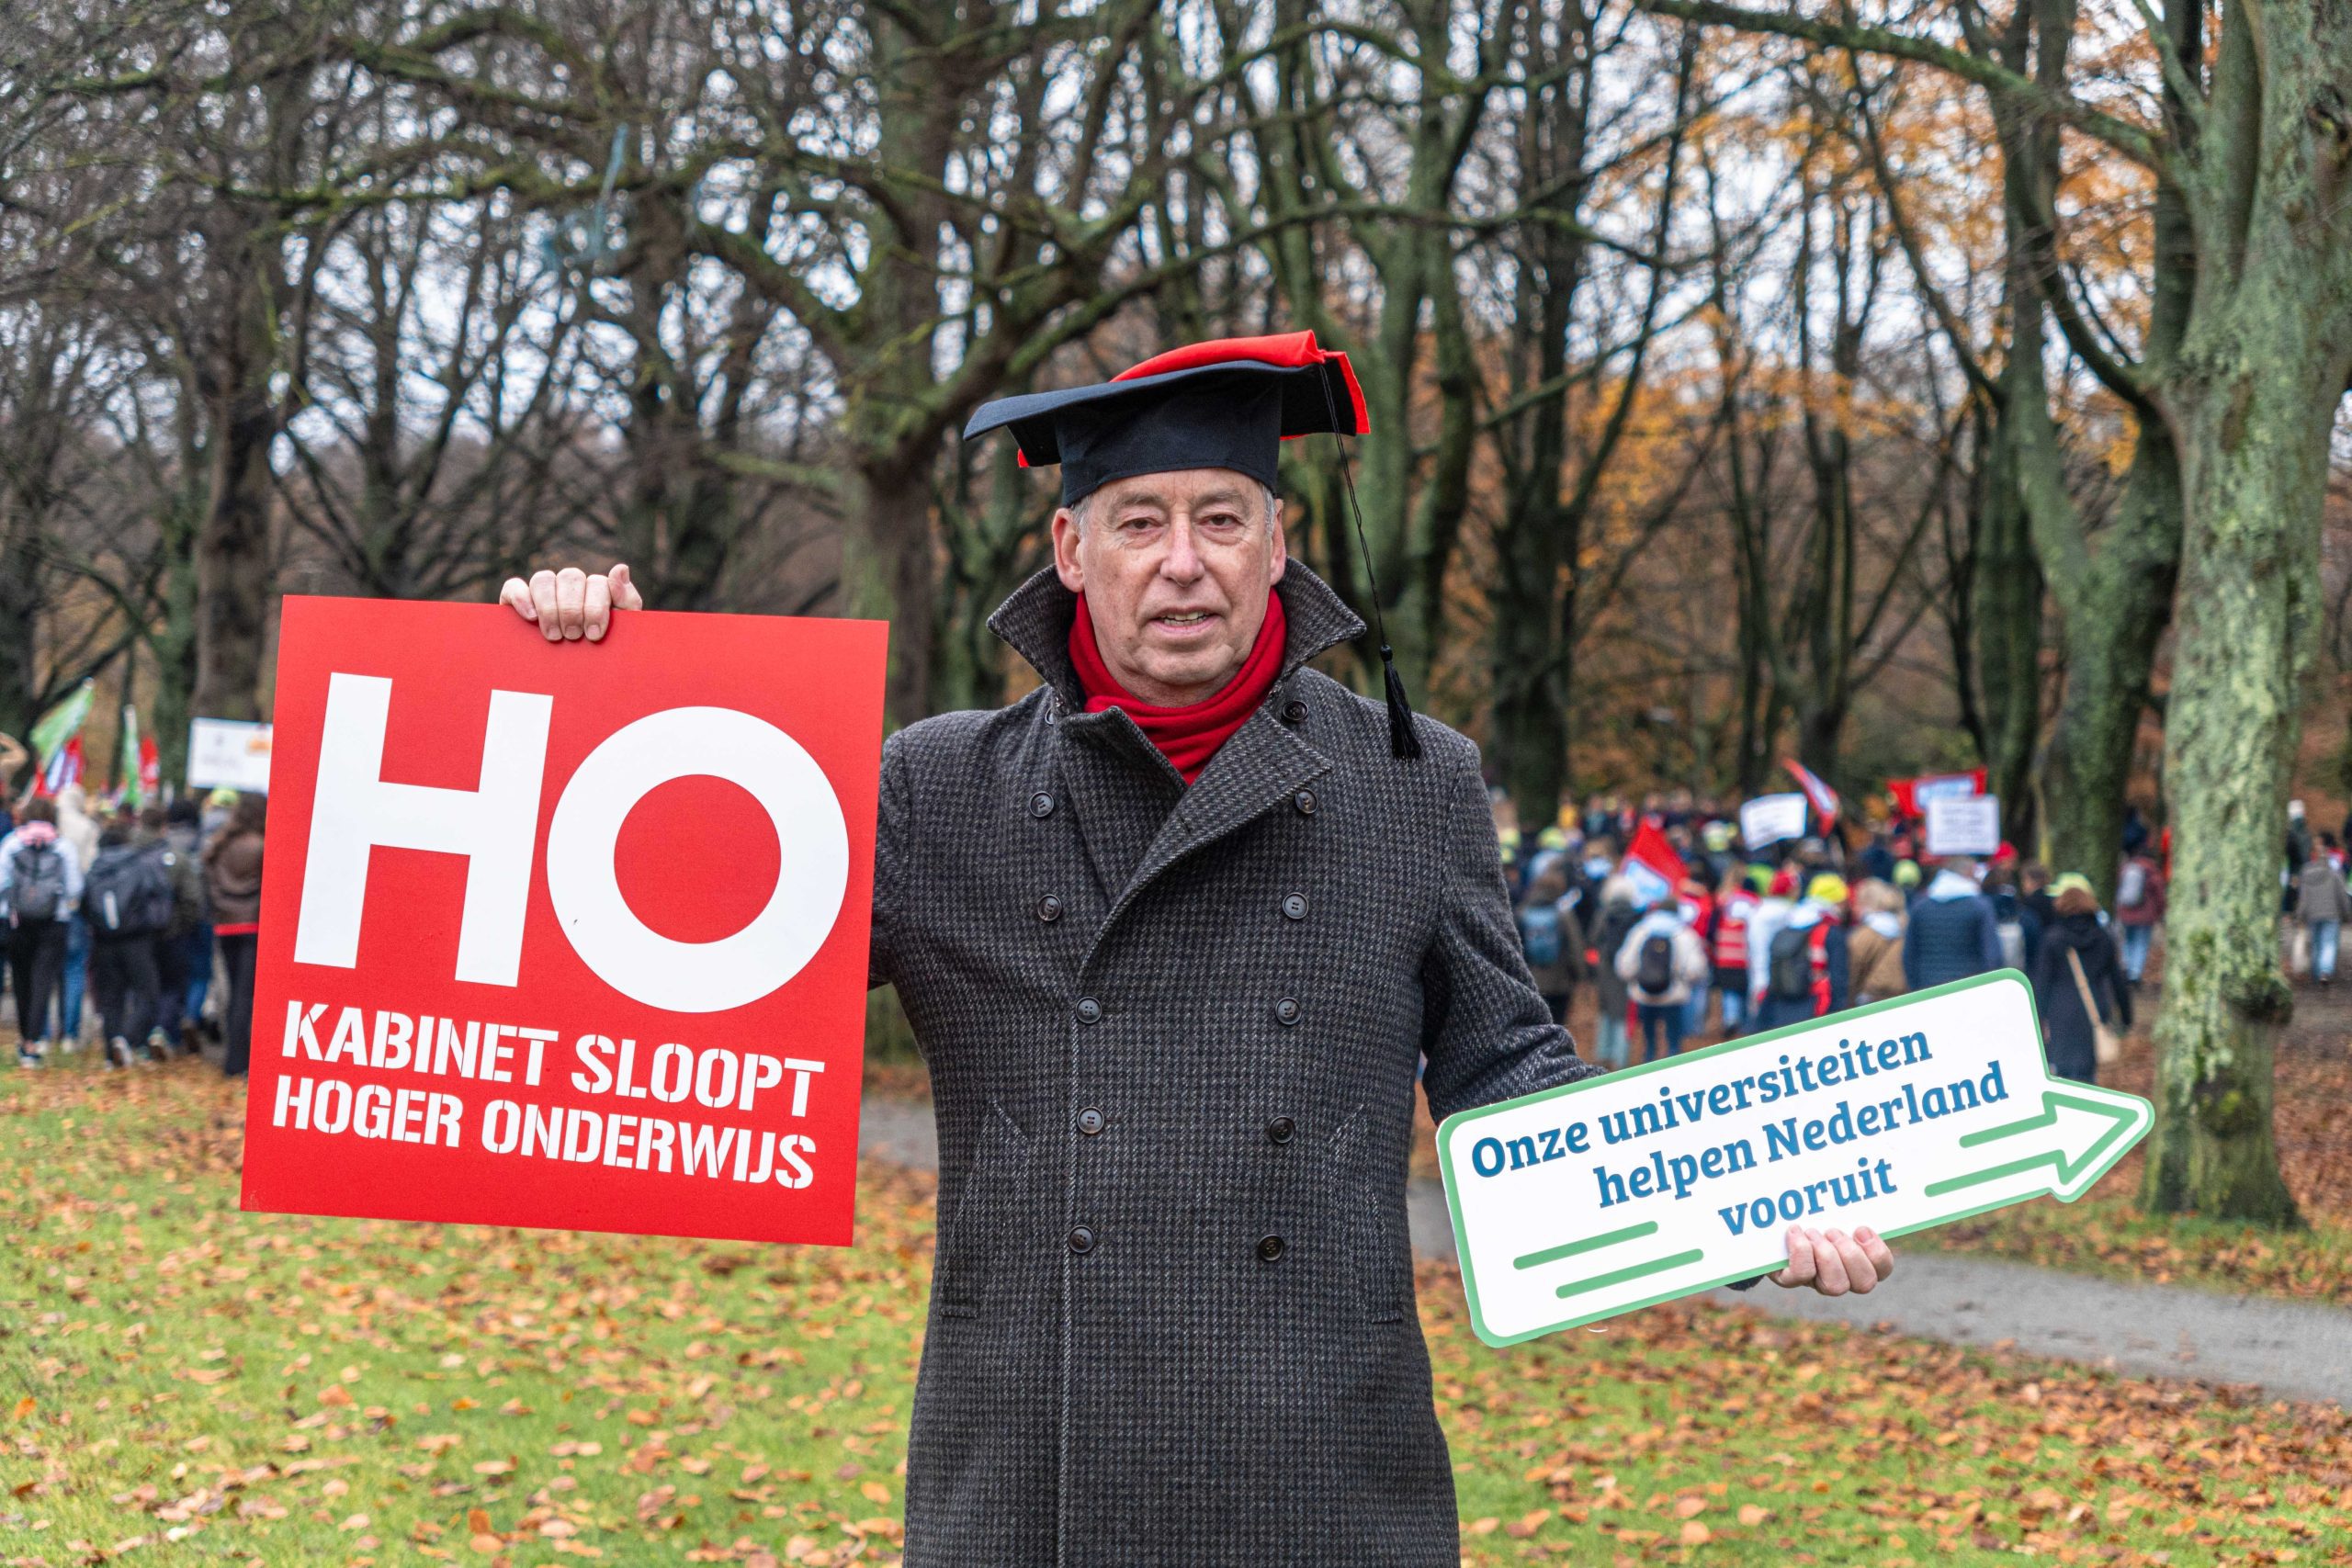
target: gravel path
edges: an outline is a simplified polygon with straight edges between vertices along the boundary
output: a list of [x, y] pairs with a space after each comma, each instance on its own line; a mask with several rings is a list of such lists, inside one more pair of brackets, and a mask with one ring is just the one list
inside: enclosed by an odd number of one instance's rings
[[[2352, 1406], [2352, 1313], [2318, 1304], [2069, 1274], [2009, 1261], [1915, 1250], [1901, 1257], [1897, 1280], [1867, 1297], [1829, 1298], [1763, 1285], [1749, 1292], [1713, 1292], [1710, 1298], [1726, 1306], [1791, 1317], [1838, 1321], [1974, 1348], [2010, 1344], [2021, 1351], [2132, 1375], [2258, 1385], [2271, 1396]], [[861, 1152], [916, 1168], [935, 1168], [938, 1145], [929, 1105], [869, 1096], [865, 1101]], [[1438, 1182], [1417, 1178], [1408, 1195], [1416, 1252], [1450, 1262], [1456, 1255], [1443, 1193]]]

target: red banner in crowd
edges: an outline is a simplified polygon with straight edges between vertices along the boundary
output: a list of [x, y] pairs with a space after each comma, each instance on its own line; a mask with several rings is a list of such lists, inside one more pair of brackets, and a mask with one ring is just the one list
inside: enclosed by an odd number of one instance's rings
[[601, 644], [553, 644], [502, 607], [289, 597], [282, 624], [243, 1191], [246, 1209], [831, 1245], [851, 1240], [886, 636], [882, 622], [628, 613]]

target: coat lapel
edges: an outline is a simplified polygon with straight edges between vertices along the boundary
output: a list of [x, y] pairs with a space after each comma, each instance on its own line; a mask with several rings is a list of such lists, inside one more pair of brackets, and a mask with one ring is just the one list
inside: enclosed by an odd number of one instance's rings
[[1070, 806], [1096, 884], [1099, 908], [1107, 908], [1117, 902], [1186, 789], [1182, 777], [1125, 714], [1114, 710], [1104, 714], [1062, 713], [1056, 717], [1062, 741], [1055, 750], [1057, 772]]
[[1118, 918], [1160, 874], [1187, 855], [1209, 846], [1251, 822], [1330, 769], [1330, 760], [1273, 717], [1285, 693], [1278, 684], [1268, 700], [1216, 753], [1206, 768], [1179, 799], [1110, 908], [1093, 941], [1098, 945]]

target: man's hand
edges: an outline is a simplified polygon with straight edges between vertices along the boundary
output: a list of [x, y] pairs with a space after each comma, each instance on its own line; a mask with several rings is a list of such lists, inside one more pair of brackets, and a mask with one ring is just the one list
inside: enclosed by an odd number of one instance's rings
[[1787, 1289], [1809, 1286], [1824, 1296], [1870, 1292], [1894, 1271], [1894, 1257], [1885, 1241], [1869, 1227], [1858, 1227], [1850, 1236], [1837, 1229], [1821, 1232], [1792, 1225], [1787, 1235], [1788, 1265], [1768, 1277]]
[[537, 571], [527, 581], [510, 577], [503, 586], [499, 599], [527, 621], [536, 622], [548, 640], [601, 640], [608, 629], [614, 609], [637, 610], [644, 606], [625, 563], [614, 565], [608, 573], [589, 575], [575, 568]]

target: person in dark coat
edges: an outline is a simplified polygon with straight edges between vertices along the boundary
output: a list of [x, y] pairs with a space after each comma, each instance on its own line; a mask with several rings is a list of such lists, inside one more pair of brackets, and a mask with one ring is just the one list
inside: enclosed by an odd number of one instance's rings
[[2078, 964], [2101, 1020], [2120, 1032], [2132, 1028], [2131, 992], [2112, 935], [2102, 921], [2096, 896], [2086, 877], [2069, 873], [2052, 885], [2054, 919], [2042, 930], [2031, 975], [2037, 1007], [2043, 1025], [2047, 1057], [2052, 1074], [2087, 1083], [2097, 1083], [2096, 1037], [2090, 1015], [2085, 1010], [2069, 953]]
[[1909, 908], [1903, 959], [1905, 977], [1912, 991], [1992, 972], [2003, 966], [2003, 959], [1994, 908], [1971, 874], [1973, 866], [1966, 861], [1946, 860]]
[[[1365, 631], [1329, 587], [1286, 558], [1274, 460], [1284, 428], [1359, 430], [1351, 378], [1304, 333], [1252, 341], [1204, 374], [1149, 361], [1125, 382], [983, 407], [967, 434], [1010, 420], [1029, 462], [1063, 464], [1053, 566], [1017, 589], [989, 623], [1042, 677], [1010, 708], [928, 717], [888, 739], [880, 773], [872, 932], [873, 978], [895, 985], [930, 1067], [940, 1142], [937, 1253], [907, 1458], [907, 1568], [1212, 1568], [1265, 1563], [1453, 1567], [1461, 1558], [1453, 1475], [1415, 1308], [1406, 1199], [1418, 1075], [1438, 1117], [1588, 1076], [1523, 961], [1475, 745], [1440, 723], [1359, 696], [1307, 662]], [[552, 637], [594, 639], [639, 596], [619, 569], [509, 581], [501, 596]], [[1866, 1289], [1893, 1264], [1883, 1239], [1797, 1232], [1781, 1283]]]
[[240, 794], [229, 822], [205, 851], [202, 859], [207, 902], [229, 987], [223, 1024], [225, 1049], [221, 1071], [230, 1077], [241, 1077], [247, 1073], [259, 928], [258, 921], [266, 822], [266, 798], [257, 794]]

